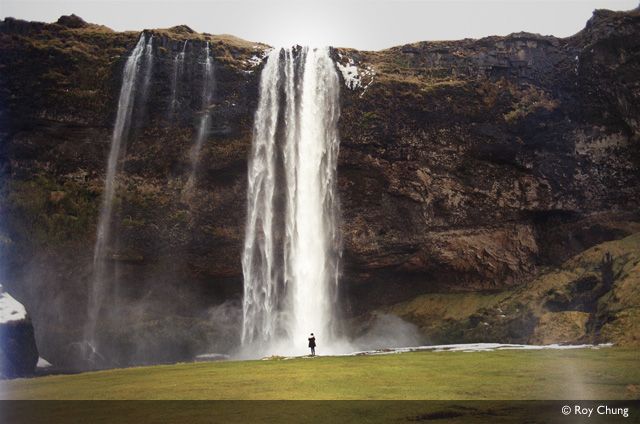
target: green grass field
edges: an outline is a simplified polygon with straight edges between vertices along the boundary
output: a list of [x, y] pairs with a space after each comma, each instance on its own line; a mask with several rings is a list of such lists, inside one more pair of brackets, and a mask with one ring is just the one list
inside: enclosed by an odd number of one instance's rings
[[[599, 349], [526, 351], [462, 352], [419, 352], [373, 356], [325, 357], [279, 360], [197, 363], [144, 367], [6, 381], [1, 384], [0, 397], [4, 399], [55, 399], [59, 402], [5, 402], [0, 405], [0, 421], [15, 423], [174, 423], [391, 423], [435, 422], [439, 424], [508, 423], [551, 423], [584, 422], [569, 420], [559, 411], [566, 402], [505, 402], [505, 400], [596, 399], [623, 399], [631, 409], [630, 419], [606, 416], [590, 418], [588, 423], [637, 422], [640, 417], [640, 402], [628, 402], [640, 397], [640, 353], [637, 349], [603, 348]], [[205, 400], [217, 400], [210, 402], [176, 402], [170, 400]], [[138, 402], [118, 402], [124, 399], [146, 401]], [[88, 399], [100, 402], [74, 402]]]
[[556, 399], [636, 399], [640, 397], [640, 351], [636, 349], [602, 348], [602, 349], [472, 352], [419, 352], [371, 356], [298, 358], [286, 360], [238, 361], [153, 366], [5, 381], [0, 390], [0, 397], [4, 399], [62, 399], [66, 400], [95, 399], [182, 400], [186, 399], [285, 400], [301, 399], [310, 400], [417, 400]]

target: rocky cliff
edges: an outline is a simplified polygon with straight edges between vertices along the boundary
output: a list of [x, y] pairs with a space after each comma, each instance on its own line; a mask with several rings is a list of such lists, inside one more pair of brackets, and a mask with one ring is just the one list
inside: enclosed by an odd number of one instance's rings
[[[626, 237], [640, 230], [640, 78], [640, 12], [596, 11], [582, 32], [565, 39], [523, 33], [473, 40], [418, 43], [375, 52], [336, 48], [332, 52], [344, 83], [341, 99], [339, 178], [344, 254], [341, 297], [346, 315], [361, 320], [373, 311], [390, 310], [415, 322], [433, 339], [554, 341], [551, 330], [533, 335], [544, 312], [517, 315], [512, 337], [498, 331], [486, 336], [466, 330], [483, 321], [500, 328], [501, 323], [461, 313], [457, 331], [435, 333], [420, 317], [429, 304], [421, 296], [497, 296], [498, 301], [597, 244]], [[242, 291], [241, 255], [245, 209], [246, 169], [262, 59], [268, 47], [229, 36], [198, 34], [184, 26], [154, 31], [153, 72], [144, 106], [134, 111], [134, 124], [121, 165], [114, 223], [117, 239], [108, 256], [117, 267], [121, 304], [113, 306], [124, 328], [105, 328], [120, 363], [184, 359], [205, 351], [229, 351], [237, 342], [237, 303]], [[2, 172], [2, 217], [4, 280], [31, 312], [40, 351], [54, 363], [73, 365], [74, 343], [81, 339], [99, 204], [124, 63], [140, 34], [118, 33], [72, 16], [47, 24], [7, 19], [0, 24], [0, 160]], [[212, 127], [206, 138], [193, 195], [181, 195], [189, 172], [189, 154], [202, 108], [198, 93], [203, 83], [199, 60], [207, 40], [214, 56], [215, 82]], [[170, 114], [174, 60], [187, 41], [183, 77], [176, 83], [175, 112]], [[548, 307], [555, 312], [577, 312], [571, 301]], [[602, 322], [595, 319], [590, 335], [600, 337]], [[592, 301], [578, 313], [598, 314]], [[418, 313], [408, 313], [407, 302], [419, 302]]]

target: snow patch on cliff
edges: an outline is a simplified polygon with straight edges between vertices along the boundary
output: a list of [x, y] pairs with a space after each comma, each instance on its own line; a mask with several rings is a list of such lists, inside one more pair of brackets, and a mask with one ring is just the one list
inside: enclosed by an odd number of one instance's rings
[[[267, 48], [256, 54], [255, 54], [250, 58], [241, 62], [245, 65], [248, 69], [243, 71], [247, 74], [251, 74], [254, 70], [253, 69], [261, 64], [267, 56], [272, 49], [271, 48]], [[256, 47], [258, 46], [253, 46]]]
[[248, 60], [248, 64], [252, 67], [259, 66], [263, 59], [262, 58], [255, 55], [254, 55], [249, 59]]
[[344, 57], [342, 54], [338, 53], [339, 60], [336, 61], [336, 65], [341, 73], [346, 87], [351, 90], [363, 89], [360, 95], [361, 98], [374, 80], [375, 72], [371, 66], [364, 66], [358, 67], [352, 58]]
[[22, 304], [16, 300], [10, 295], [2, 290], [2, 285], [0, 285], [0, 324], [4, 324], [13, 321], [18, 321], [22, 320], [26, 318], [27, 314], [26, 310]]
[[354, 90], [355, 89], [361, 87], [361, 83], [359, 74], [358, 67], [354, 65], [353, 60], [349, 58], [349, 62], [345, 65], [344, 65], [339, 62], [336, 63], [338, 67], [343, 76], [344, 81], [347, 88]]

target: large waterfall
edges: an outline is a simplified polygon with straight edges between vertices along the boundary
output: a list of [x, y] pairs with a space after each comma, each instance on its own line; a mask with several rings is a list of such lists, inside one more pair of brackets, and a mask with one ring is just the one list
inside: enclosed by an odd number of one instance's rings
[[306, 337], [315, 332], [321, 353], [338, 351], [335, 323], [340, 245], [337, 220], [336, 173], [339, 142], [337, 130], [339, 111], [339, 80], [328, 49], [297, 48], [293, 49], [275, 49], [269, 55], [261, 76], [258, 108], [255, 117], [253, 143], [248, 173], [248, 204], [245, 241], [242, 261], [244, 286], [242, 343], [246, 355], [272, 353], [300, 354], [306, 351]]
[[[97, 347], [97, 326], [105, 299], [115, 282], [108, 263], [111, 238], [113, 207], [116, 188], [116, 180], [119, 160], [129, 132], [134, 105], [137, 93], [144, 99], [150, 82], [151, 76], [153, 56], [152, 47], [153, 36], [149, 36], [147, 41], [143, 33], [133, 51], [125, 63], [121, 88], [119, 96], [117, 113], [111, 141], [111, 145], [106, 168], [106, 176], [94, 248], [93, 263], [93, 275], [89, 289], [88, 308], [88, 318], [84, 331], [86, 354], [87, 359], [93, 360]], [[141, 83], [142, 87], [138, 88]]]

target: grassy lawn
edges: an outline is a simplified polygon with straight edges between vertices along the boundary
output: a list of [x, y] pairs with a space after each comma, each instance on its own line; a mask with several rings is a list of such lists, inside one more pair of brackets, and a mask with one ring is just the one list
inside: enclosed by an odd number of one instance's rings
[[420, 352], [374, 356], [326, 357], [275, 360], [180, 364], [122, 369], [77, 374], [13, 380], [0, 383], [0, 399], [52, 399], [75, 400], [83, 399], [194, 400], [208, 399], [265, 400], [336, 400], [393, 400], [584, 399], [638, 399], [640, 395], [640, 351], [636, 349], [604, 348], [600, 349], [525, 351], [463, 352]]

